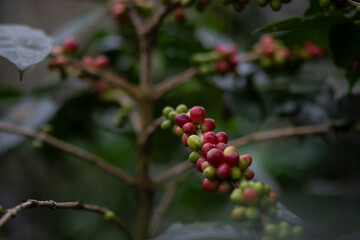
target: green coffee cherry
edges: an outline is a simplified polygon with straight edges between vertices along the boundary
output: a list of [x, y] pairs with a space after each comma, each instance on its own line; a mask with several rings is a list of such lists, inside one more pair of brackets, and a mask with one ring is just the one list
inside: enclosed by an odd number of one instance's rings
[[264, 183], [263, 188], [264, 195], [268, 195], [271, 191], [271, 189], [269, 185], [265, 184]]
[[114, 220], [115, 219], [115, 215], [114, 212], [110, 211], [108, 211], [104, 213], [104, 220], [109, 222]]
[[258, 0], [258, 4], [261, 8], [262, 7], [266, 6], [269, 2], [269, 0]]
[[265, 210], [270, 208], [271, 206], [271, 202], [270, 198], [271, 197], [265, 196], [261, 198], [259, 202], [260, 208]]
[[191, 0], [181, 0], [180, 5], [181, 3], [181, 6], [185, 7], [189, 6], [194, 2]]
[[162, 112], [165, 117], [168, 118], [170, 113], [171, 112], [175, 110], [171, 107], [169, 106], [165, 106], [167, 107], [164, 107]]
[[231, 179], [236, 180], [241, 178], [242, 174], [240, 168], [236, 167], [231, 167], [231, 176], [230, 174]]
[[39, 139], [36, 139], [33, 141], [33, 145], [34, 149], [38, 149], [37, 150], [42, 148], [43, 146], [43, 141]]
[[171, 111], [168, 115], [168, 119], [172, 121], [174, 121], [175, 117], [179, 114], [177, 112], [173, 110], [174, 111]]
[[191, 149], [196, 150], [200, 150], [203, 144], [203, 143], [199, 136], [195, 135], [192, 135], [188, 138], [187, 143], [188, 145]]
[[290, 230], [291, 225], [289, 225], [291, 224], [285, 221], [281, 221], [279, 224], [279, 230]]
[[4, 210], [1, 204], [0, 207], [0, 213], [1, 215], [4, 211]]
[[253, 207], [247, 207], [245, 211], [245, 217], [249, 220], [255, 220], [259, 218], [260, 217], [260, 213], [258, 209], [259, 208]]
[[167, 119], [163, 121], [160, 126], [162, 130], [163, 128], [164, 130], [167, 129], [171, 128], [172, 124], [172, 121], [168, 119]]
[[188, 110], [186, 105], [185, 104], [181, 104], [176, 107], [176, 112], [181, 113], [186, 113]]
[[319, 6], [322, 7], [326, 7], [330, 5], [331, 4], [331, 0], [320, 0], [319, 2]]
[[246, 181], [242, 181], [239, 186], [240, 189], [243, 190], [248, 187], [250, 186], [248, 182]]
[[210, 165], [211, 166], [206, 167], [203, 172], [203, 174], [206, 178], [210, 179], [214, 179], [216, 176], [216, 169], [215, 167]]
[[278, 229], [276, 225], [274, 224], [266, 224], [264, 228], [264, 233], [271, 236], [276, 236], [278, 232]]
[[246, 208], [243, 206], [239, 207], [234, 208], [231, 214], [232, 219], [237, 220], [242, 220], [244, 218], [245, 214], [245, 212]]
[[304, 232], [304, 231], [303, 227], [299, 226], [294, 226], [296, 227], [293, 227], [291, 231], [293, 235], [297, 236], [301, 236]]
[[255, 182], [252, 186], [253, 189], [260, 195], [264, 194], [264, 190], [263, 183], [259, 182]]
[[234, 4], [233, 2], [233, 7], [236, 12], [240, 12], [244, 10], [245, 6], [245, 4], [241, 2], [235, 2]]
[[273, 11], [279, 11], [281, 9], [282, 5], [282, 4], [281, 0], [271, 0], [270, 3], [270, 5]]
[[230, 200], [235, 204], [243, 204], [243, 197], [242, 190], [238, 188], [237, 188], [235, 189], [234, 189], [230, 195]]
[[287, 240], [289, 239], [291, 234], [290, 235], [290, 231], [286, 230], [280, 230], [278, 234], [278, 239], [281, 240]]
[[197, 161], [202, 155], [200, 152], [195, 151], [193, 152], [189, 155], [189, 161], [195, 164]]

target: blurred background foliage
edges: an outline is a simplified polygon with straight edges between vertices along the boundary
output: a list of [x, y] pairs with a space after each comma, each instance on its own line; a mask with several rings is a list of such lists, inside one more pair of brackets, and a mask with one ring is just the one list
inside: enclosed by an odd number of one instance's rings
[[[347, 124], [359, 120], [360, 110], [359, 86], [355, 84], [351, 92], [343, 71], [338, 69], [330, 59], [305, 62], [292, 71], [264, 72], [258, 65], [251, 63], [240, 64], [239, 76], [232, 75], [197, 78], [175, 89], [157, 102], [156, 116], [160, 116], [162, 108], [167, 105], [175, 106], [181, 103], [205, 106], [208, 116], [216, 119], [218, 131], [227, 131], [231, 139], [255, 132], [291, 126], [332, 123], [344, 130], [321, 135], [297, 137], [251, 144], [240, 148], [239, 152], [253, 154], [256, 178], [270, 184], [280, 196], [281, 202], [291, 211], [303, 219], [320, 239], [337, 239], [342, 235], [359, 231], [360, 221], [360, 147], [360, 134], [346, 131]], [[116, 124], [122, 109], [116, 104], [102, 99], [85, 83], [74, 77], [62, 81], [58, 72], [49, 72], [44, 62], [26, 71], [23, 81], [19, 82], [17, 69], [4, 59], [0, 59], [0, 120], [40, 129], [45, 123], [50, 123], [54, 129], [52, 134], [101, 156], [131, 173], [136, 174], [137, 147], [134, 134], [128, 121], [119, 128]], [[106, 206], [134, 226], [135, 199], [133, 192], [116, 179], [83, 162], [46, 145], [40, 150], [33, 149], [31, 140], [0, 132], [0, 202], [6, 208], [11, 207], [28, 198], [51, 199], [58, 201], [72, 201], [77, 200]], [[135, 82], [138, 70], [136, 41], [131, 36], [133, 30], [125, 25], [118, 26], [107, 15], [108, 7], [104, 1], [36, 0], [0, 0], [0, 23], [20, 23], [44, 29], [59, 43], [66, 37], [73, 35], [80, 39], [82, 51], [92, 54], [101, 52], [110, 56], [116, 70]], [[202, 14], [191, 9], [187, 10], [187, 22], [181, 23], [175, 22], [171, 16], [161, 30], [154, 56], [154, 80], [157, 82], [192, 65], [189, 60], [192, 53], [210, 50], [220, 42], [235, 43], [242, 51], [249, 51], [261, 34], [250, 34], [253, 30], [274, 21], [302, 16], [309, 5], [308, 1], [295, 1], [276, 13], [252, 4], [240, 15], [228, 7], [220, 7], [216, 1]], [[0, 239], [88, 239], [122, 239], [117, 229], [91, 213], [59, 210], [55, 212], [39, 209], [21, 213], [0, 232]], [[187, 177], [179, 181], [176, 194], [161, 226], [161, 232], [175, 223], [214, 222], [231, 223], [230, 213], [233, 206], [226, 197], [216, 194], [209, 194], [201, 189], [201, 175], [192, 169]], [[156, 175], [187, 158], [188, 151], [170, 131], [157, 131], [154, 136], [152, 176]], [[283, 41], [292, 44], [300, 37], [310, 38], [326, 47], [330, 46], [326, 29], [321, 28], [324, 32], [318, 29], [282, 35]], [[159, 192], [156, 201], [161, 197]]]

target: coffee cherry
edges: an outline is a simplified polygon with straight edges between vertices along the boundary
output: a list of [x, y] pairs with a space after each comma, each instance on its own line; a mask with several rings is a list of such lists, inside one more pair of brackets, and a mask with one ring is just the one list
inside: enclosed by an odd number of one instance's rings
[[66, 38], [63, 42], [62, 46], [64, 50], [64, 52], [69, 53], [73, 53], [77, 51], [79, 47], [78, 43], [76, 39], [72, 37], [68, 37], [70, 38]]
[[[237, 166], [239, 162], [239, 157], [238, 153], [234, 152], [229, 152], [226, 156], [224, 153], [225, 157], [225, 162], [226, 162], [232, 166]], [[227, 148], [224, 150], [225, 151]]]
[[265, 184], [263, 186], [264, 195], [268, 195], [271, 191], [271, 189], [269, 185]]
[[199, 158], [202, 156], [200, 152], [194, 151], [189, 155], [189, 161], [192, 163], [196, 164]]
[[320, 58], [324, 56], [324, 52], [323, 48], [318, 45], [313, 43], [310, 41], [306, 41], [303, 46], [304, 49], [306, 53], [307, 53], [313, 58]]
[[271, 202], [272, 206], [276, 206], [276, 205], [278, 201], [278, 197], [276, 193], [272, 192], [270, 192], [269, 195]]
[[221, 151], [225, 151], [223, 150], [228, 146], [224, 143], [220, 142], [216, 144], [215, 147], [216, 148], [220, 149]]
[[214, 179], [216, 175], [216, 169], [215, 167], [210, 165], [211, 166], [206, 167], [203, 171], [203, 175], [207, 178], [210, 179]]
[[223, 57], [227, 55], [228, 55], [228, 47], [226, 45], [222, 44], [218, 44], [215, 49], [215, 52], [219, 55]]
[[260, 208], [266, 210], [270, 208], [271, 206], [271, 202], [270, 197], [266, 196], [262, 197], [259, 201]]
[[184, 146], [188, 146], [187, 142], [189, 137], [189, 135], [184, 133], [182, 136], [182, 142]]
[[174, 118], [176, 124], [180, 127], [183, 127], [184, 124], [190, 122], [191, 122], [191, 120], [189, 116], [185, 113], [181, 113], [177, 115], [176, 114], [175, 120]]
[[246, 169], [250, 166], [250, 162], [248, 157], [244, 157], [243, 155], [240, 155], [239, 160], [239, 166], [241, 170], [245, 170]]
[[233, 55], [229, 57], [228, 62], [231, 70], [234, 70], [232, 71], [236, 70], [237, 67], [239, 63], [239, 59], [234, 55]]
[[53, 59], [52, 59], [48, 66], [50, 68], [62, 68], [66, 67], [67, 63], [67, 59], [63, 56], [57, 56]]
[[216, 136], [214, 132], [206, 132], [203, 137], [203, 142], [206, 143], [216, 144]]
[[227, 181], [223, 181], [219, 184], [218, 188], [218, 192], [224, 195], [226, 195], [230, 193], [231, 193], [231, 192], [233, 188], [229, 182]]
[[95, 63], [92, 57], [88, 56], [84, 56], [81, 61], [83, 67], [94, 67], [95, 65]]
[[190, 117], [191, 121], [192, 121], [196, 123], [202, 123], [204, 120], [206, 116], [206, 112], [204, 108], [200, 106], [195, 106], [191, 108], [190, 113]]
[[173, 126], [176, 126], [175, 134], [180, 137], [184, 134], [184, 133], [183, 129], [175, 125]]
[[115, 215], [114, 212], [110, 211], [106, 211], [104, 214], [104, 220], [109, 222], [114, 220], [115, 219]]
[[231, 169], [230, 165], [226, 163], [223, 163], [219, 165], [216, 170], [216, 175], [219, 179], [224, 180], [228, 179], [230, 177], [231, 173]]
[[291, 236], [290, 231], [286, 230], [280, 230], [278, 234], [277, 235], [278, 239], [281, 240], [288, 240], [290, 236]]
[[249, 220], [256, 220], [260, 217], [260, 213], [258, 209], [255, 207], [247, 207], [245, 211], [245, 217]]
[[202, 164], [207, 160], [202, 156], [197, 160], [196, 165], [196, 167], [198, 171], [203, 172]]
[[207, 161], [212, 165], [216, 167], [217, 167], [222, 163], [224, 162], [224, 156], [222, 151], [216, 148], [212, 148], [214, 149], [209, 150], [206, 156]]
[[203, 122], [201, 124], [201, 128], [202, 132], [204, 132], [213, 131], [216, 127], [215, 121], [213, 119], [209, 118], [205, 118]]
[[214, 148], [214, 145], [210, 143], [205, 143], [202, 148], [202, 154], [205, 158], [207, 157], [207, 153], [212, 149]]
[[238, 221], [243, 219], [245, 215], [245, 210], [247, 209], [243, 206], [239, 207], [234, 208], [231, 214], [232, 219], [233, 219]]
[[254, 205], [258, 202], [258, 198], [259, 198], [258, 194], [253, 188], [249, 187], [243, 190], [243, 198], [245, 203], [249, 205]]
[[203, 145], [203, 143], [201, 139], [196, 135], [192, 135], [188, 138], [187, 143], [188, 145], [191, 149], [196, 150], [201, 150], [201, 149]]
[[237, 149], [233, 146], [229, 146], [225, 149], [224, 150], [223, 154], [224, 152], [224, 156], [225, 156], [231, 152], [233, 152], [237, 153]]
[[226, 133], [224, 132], [218, 132], [216, 135], [216, 139], [218, 144], [219, 143], [221, 142], [226, 144], [228, 141], [228, 137]]
[[101, 55], [96, 58], [94, 63], [95, 67], [99, 68], [103, 68], [107, 67], [110, 63], [110, 62], [109, 58], [105, 55]]
[[176, 9], [175, 10], [173, 14], [174, 14], [174, 19], [179, 22], [182, 22], [186, 20], [186, 13], [184, 8], [181, 7]]
[[243, 154], [239, 157], [242, 159], [247, 159], [247, 160], [249, 164], [250, 167], [252, 163], [252, 157], [248, 154]]
[[165, 106], [167, 107], [164, 107], [162, 112], [165, 117], [167, 118], [170, 112], [174, 111], [175, 110], [171, 107], [169, 106]]
[[176, 112], [181, 113], [186, 113], [188, 110], [186, 105], [185, 104], [181, 104], [176, 107]]
[[231, 179], [236, 180], [241, 178], [242, 174], [240, 168], [236, 167], [231, 167], [231, 176], [230, 174]]
[[171, 111], [168, 115], [168, 119], [173, 121], [174, 119], [175, 121], [175, 117], [179, 114], [175, 111]]
[[196, 131], [196, 127], [192, 122], [188, 122], [184, 124], [183, 127], [182, 126], [184, 132], [188, 134], [191, 134], [195, 132]]
[[279, 229], [282, 230], [290, 230], [291, 225], [287, 222], [285, 221], [281, 221], [279, 224]]
[[244, 200], [243, 198], [243, 194], [241, 190], [242, 189], [237, 188], [235, 189], [234, 189], [230, 195], [230, 200], [235, 204], [243, 204]]
[[203, 172], [208, 166], [211, 166], [209, 162], [208, 161], [204, 161], [201, 165], [201, 168]]
[[281, 0], [270, 0], [270, 5], [273, 11], [279, 11], [281, 9], [282, 5], [282, 4]]
[[293, 235], [297, 236], [301, 236], [304, 232], [304, 231], [303, 227], [299, 226], [294, 226], [296, 227], [293, 227], [291, 231]]
[[163, 129], [168, 129], [172, 126], [172, 122], [168, 119], [167, 119], [163, 121], [160, 126], [162, 130]]
[[264, 191], [263, 183], [259, 182], [255, 182], [252, 187], [259, 195], [261, 195], [265, 192]]
[[117, 2], [112, 5], [112, 10], [111, 8], [112, 16], [116, 19], [118, 19], [125, 15], [126, 10], [126, 6], [125, 4], [121, 2]]
[[203, 189], [209, 192], [215, 192], [217, 189], [218, 188], [218, 184], [219, 184], [217, 180], [211, 180], [207, 178], [205, 178], [203, 182]]
[[220, 60], [222, 61], [218, 61], [215, 66], [218, 73], [219, 72], [220, 74], [224, 74], [228, 72], [230, 68], [230, 66], [228, 62], [224, 60]]
[[248, 181], [244, 180], [246, 181], [241, 181], [239, 185], [239, 187], [241, 190], [245, 190], [244, 189], [249, 187], [249, 185]]
[[266, 224], [264, 228], [264, 233], [271, 236], [277, 236], [278, 232], [278, 229], [276, 225], [274, 224]]
[[269, 209], [266, 213], [267, 216], [271, 218], [276, 218], [277, 216], [277, 212], [276, 208], [272, 208], [274, 207], [270, 208]]
[[254, 178], [254, 173], [251, 169], [247, 168], [244, 172], [243, 174], [247, 180], [250, 180]]
[[319, 2], [319, 6], [322, 7], [326, 7], [330, 5], [331, 4], [331, 0], [320, 0]]
[[258, 0], [258, 4], [261, 8], [262, 7], [266, 6], [269, 2], [269, 0]]

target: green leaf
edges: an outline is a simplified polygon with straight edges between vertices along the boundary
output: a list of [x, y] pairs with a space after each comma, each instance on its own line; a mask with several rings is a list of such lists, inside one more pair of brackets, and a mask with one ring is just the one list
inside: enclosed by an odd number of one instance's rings
[[46, 58], [53, 48], [52, 39], [45, 34], [42, 30], [36, 29], [31, 28], [27, 26], [14, 24], [0, 24], [0, 56], [4, 57], [17, 66], [20, 72], [20, 76], [24, 72], [26, 68], [30, 66], [38, 63], [42, 61]]
[[349, 85], [349, 91], [351, 91], [353, 87], [360, 77], [359, 69], [354, 69], [355, 64], [360, 61], [360, 44], [359, 46], [360, 38], [360, 28], [352, 24], [340, 25], [342, 26], [333, 27], [330, 33], [330, 45], [333, 57], [334, 62], [337, 66], [346, 70], [345, 75], [348, 81]]

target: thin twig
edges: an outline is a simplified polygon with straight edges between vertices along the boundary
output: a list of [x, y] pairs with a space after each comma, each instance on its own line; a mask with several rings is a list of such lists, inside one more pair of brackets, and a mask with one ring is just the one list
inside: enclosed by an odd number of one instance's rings
[[178, 74], [170, 77], [166, 79], [160, 83], [155, 86], [155, 98], [159, 99], [162, 96], [167, 92], [184, 83], [191, 80], [194, 77], [198, 74], [198, 72], [197, 68], [193, 67]]
[[357, 2], [350, 0], [344, 0], [343, 3], [348, 6], [350, 6], [356, 8], [359, 6], [360, 6], [360, 3], [358, 2]]
[[13, 133], [21, 135], [32, 138], [38, 139], [55, 147], [80, 158], [95, 165], [104, 171], [122, 180], [129, 185], [135, 185], [136, 181], [133, 177], [123, 170], [118, 167], [111, 164], [107, 162], [102, 158], [91, 153], [85, 150], [75, 146], [69, 143], [54, 137], [43, 132], [38, 132], [32, 129], [3, 122], [0, 122], [0, 131], [4, 131]]
[[144, 23], [137, 11], [132, 7], [128, 9], [128, 14], [131, 21], [136, 30], [136, 32], [138, 36], [142, 34], [143, 33]]
[[155, 236], [157, 232], [165, 213], [169, 206], [176, 192], [176, 181], [172, 181], [166, 186], [165, 190], [161, 199], [154, 211], [152, 218], [149, 225], [148, 234], [150, 237]]
[[148, 138], [161, 124], [165, 119], [165, 117], [163, 116], [160, 117], [154, 120], [154, 122], [150, 125], [148, 126], [144, 133], [140, 136], [139, 140], [141, 143], [145, 142]]
[[[293, 127], [289, 127], [280, 129], [272, 130], [265, 131], [251, 134], [232, 140], [228, 144], [236, 147], [240, 147], [253, 142], [257, 142], [261, 141], [272, 140], [289, 137], [304, 135], [315, 134], [319, 134], [329, 132], [335, 130], [332, 125], [326, 124], [322, 124], [318, 125], [305, 126]], [[158, 185], [180, 174], [186, 170], [193, 166], [187, 159], [164, 172], [157, 178], [155, 179], [154, 183]], [[356, 125], [352, 129], [356, 131], [360, 131], [360, 126]]]
[[[0, 228], [8, 221], [15, 216], [20, 212], [26, 209], [35, 208], [48, 208], [52, 210], [61, 209], [78, 209], [95, 212], [97, 213], [104, 214], [111, 211], [109, 209], [97, 205], [85, 204], [80, 201], [72, 202], [57, 202], [50, 200], [42, 201], [30, 199], [12, 208], [6, 210], [4, 214], [0, 219]], [[132, 234], [128, 228], [125, 223], [115, 216], [113, 220], [112, 220], [126, 236], [129, 239], [133, 239]]]

